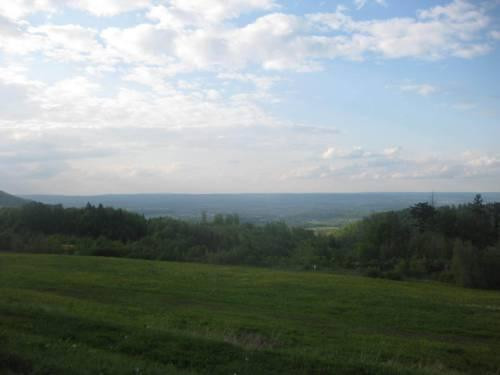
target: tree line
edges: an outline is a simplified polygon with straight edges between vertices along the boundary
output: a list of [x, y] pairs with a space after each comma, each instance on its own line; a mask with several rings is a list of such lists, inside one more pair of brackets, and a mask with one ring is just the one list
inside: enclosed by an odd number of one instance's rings
[[317, 235], [312, 231], [297, 227], [291, 227], [282, 222], [273, 222], [262, 225], [242, 223], [237, 215], [216, 215], [210, 219], [203, 213], [199, 221], [185, 221], [167, 217], [147, 219], [140, 215], [122, 210], [88, 204], [85, 208], [67, 208], [31, 203], [19, 208], [5, 208], [0, 210], [0, 250], [24, 252], [45, 252], [125, 257], [160, 260], [203, 262], [207, 263], [330, 270], [339, 269], [362, 273], [369, 276], [395, 279], [424, 278], [456, 283], [464, 287], [500, 288], [500, 203], [485, 204], [479, 194], [472, 203], [456, 206], [435, 207], [428, 203], [420, 203], [404, 210], [373, 214], [358, 222], [346, 226], [332, 235]]
[[46, 252], [127, 257], [176, 261], [189, 261], [225, 264], [241, 264], [257, 266], [287, 266], [310, 267], [314, 264], [330, 267], [335, 246], [335, 238], [315, 236], [313, 232], [305, 229], [290, 227], [282, 222], [273, 222], [261, 225], [240, 222], [239, 216], [235, 214], [224, 215], [218, 214], [209, 220], [204, 213], [198, 222], [180, 220], [168, 217], [147, 219], [140, 215], [122, 210], [107, 207], [88, 205], [84, 208], [66, 208], [35, 203], [31, 203], [19, 208], [0, 209], [0, 250], [35, 252]]
[[32, 233], [40, 233], [46, 235], [53, 235], [57, 234], [96, 238], [101, 236], [113, 240], [118, 240], [124, 242], [138, 240], [147, 234], [147, 222], [144, 217], [119, 209], [105, 208], [101, 205], [95, 206], [89, 204], [84, 208], [64, 208], [60, 205], [48, 205], [34, 202], [25, 205], [20, 208], [4, 208], [0, 214], [0, 228], [21, 234]]
[[464, 205], [436, 207], [428, 203], [419, 203], [406, 210], [374, 214], [345, 228], [339, 238], [340, 242], [338, 262], [346, 266], [363, 269], [367, 275], [399, 279], [406, 277], [431, 278], [455, 283], [468, 287], [500, 288], [500, 203], [485, 204], [479, 194], [472, 202]]

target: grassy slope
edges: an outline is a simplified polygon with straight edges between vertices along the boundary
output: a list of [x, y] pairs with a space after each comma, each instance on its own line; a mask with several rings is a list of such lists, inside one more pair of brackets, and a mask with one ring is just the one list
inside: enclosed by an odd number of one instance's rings
[[291, 273], [260, 269], [84, 257], [0, 254], [0, 373], [166, 374], [264, 374], [268, 373], [365, 374], [419, 374], [500, 373], [500, 293], [462, 289], [434, 283], [397, 282], [319, 273]]

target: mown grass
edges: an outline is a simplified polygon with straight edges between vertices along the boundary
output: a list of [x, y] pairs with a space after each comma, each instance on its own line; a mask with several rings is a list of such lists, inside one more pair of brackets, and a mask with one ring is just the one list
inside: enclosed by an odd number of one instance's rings
[[70, 256], [0, 254], [0, 374], [273, 374], [500, 374], [500, 292], [471, 290], [430, 282], [400, 282], [333, 274], [280, 272], [263, 269]]

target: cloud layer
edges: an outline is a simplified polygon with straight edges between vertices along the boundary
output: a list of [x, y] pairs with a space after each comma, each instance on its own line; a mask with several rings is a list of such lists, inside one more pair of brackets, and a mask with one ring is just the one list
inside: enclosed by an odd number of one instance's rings
[[[375, 180], [490, 178], [500, 175], [498, 155], [474, 152], [462, 157], [422, 157], [409, 150], [384, 144], [376, 151], [367, 151], [362, 147], [349, 148], [341, 135], [350, 133], [336, 117], [305, 121], [283, 114], [283, 101], [294, 96], [294, 78], [330, 71], [330, 64], [338, 62], [355, 65], [401, 62], [435, 64], [445, 61], [469, 61], [492, 53], [499, 38], [498, 28], [489, 8], [483, 3], [461, 0], [446, 1], [427, 9], [416, 9], [412, 15], [368, 19], [359, 15], [376, 5], [387, 10], [393, 5], [386, 1], [347, 1], [346, 5], [324, 11], [320, 5], [315, 12], [292, 12], [285, 2], [273, 0], [17, 0], [0, 2], [0, 97], [5, 104], [0, 111], [0, 180], [12, 190], [25, 192], [50, 191], [57, 185], [61, 192], [99, 192], [112, 190], [118, 180], [125, 191], [261, 191], [328, 190], [324, 180], [343, 181], [335, 189], [345, 190], [354, 179], [368, 181], [358, 187], [362, 190]], [[410, 79], [385, 85], [407, 94], [432, 97], [443, 93], [438, 83]], [[216, 179], [205, 188], [199, 187], [202, 181]], [[301, 183], [297, 180], [315, 180], [317, 184]]]
[[[380, 20], [358, 21], [339, 6], [334, 13], [317, 13], [298, 15], [274, 12], [280, 8], [272, 0], [192, 1], [171, 1], [166, 5], [154, 5], [146, 0], [108, 1], [79, 0], [60, 2], [64, 5], [87, 11], [97, 16], [108, 16], [139, 9], [146, 11], [146, 20], [130, 27], [107, 27], [99, 30], [72, 24], [60, 25], [47, 24], [35, 27], [18, 19], [35, 11], [55, 12], [59, 10], [55, 1], [30, 2], [26, 0], [12, 6], [3, 4], [0, 13], [4, 18], [0, 23], [0, 48], [7, 52], [21, 54], [40, 52], [55, 60], [86, 62], [90, 64], [113, 66], [123, 63], [136, 64], [171, 65], [173, 71], [198, 70], [231, 70], [254, 66], [272, 70], [304, 70], [320, 68], [323, 61], [340, 58], [354, 60], [366, 59], [372, 56], [387, 59], [413, 58], [422, 59], [440, 59], [448, 57], [469, 58], [488, 53], [493, 48], [487, 34], [491, 20], [483, 8], [463, 0], [456, 0], [446, 5], [419, 11], [414, 18], [392, 18]], [[238, 25], [231, 22], [247, 12], [268, 12], [246, 24]], [[494, 39], [497, 31], [491, 30], [490, 34]]]

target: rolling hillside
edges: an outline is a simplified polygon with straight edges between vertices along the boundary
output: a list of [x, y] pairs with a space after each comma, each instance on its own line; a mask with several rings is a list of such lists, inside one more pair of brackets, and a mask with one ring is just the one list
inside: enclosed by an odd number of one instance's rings
[[24, 199], [14, 196], [2, 191], [0, 191], [0, 207], [18, 207], [23, 205], [27, 203], [28, 201]]
[[320, 273], [294, 273], [252, 268], [71, 256], [0, 254], [0, 373], [89, 374], [432, 374], [498, 374], [500, 369], [500, 293], [459, 288], [432, 282], [402, 282]]

